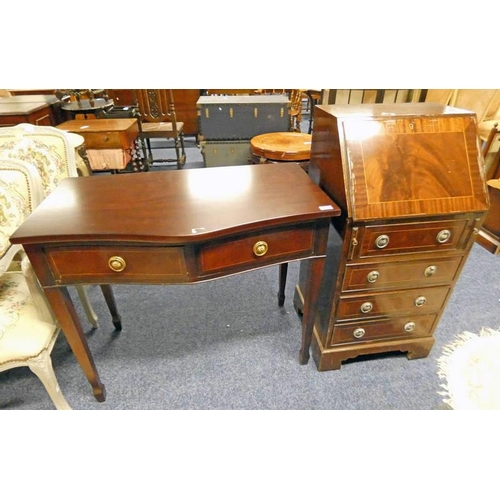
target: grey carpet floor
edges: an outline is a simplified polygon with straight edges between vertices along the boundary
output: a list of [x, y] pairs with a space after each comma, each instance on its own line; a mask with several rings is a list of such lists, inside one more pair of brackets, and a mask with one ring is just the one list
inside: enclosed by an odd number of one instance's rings
[[[439, 392], [441, 382], [437, 374], [437, 360], [444, 346], [463, 330], [478, 331], [482, 326], [499, 327], [500, 266], [497, 258], [475, 244], [435, 333], [436, 341], [429, 357], [410, 361], [404, 354], [388, 354], [359, 358], [344, 363], [341, 370], [318, 372], [312, 359], [305, 367], [298, 363], [301, 323], [292, 305], [293, 289], [297, 281], [299, 263], [292, 263], [290, 267], [285, 306], [279, 309], [276, 299], [278, 269], [273, 267], [195, 285], [163, 286], [122, 285], [114, 287], [123, 322], [123, 332], [115, 332], [99, 288], [91, 285], [89, 292], [100, 321], [98, 330], [91, 329], [75, 299], [101, 379], [107, 390], [107, 400], [101, 404], [97, 402], [63, 335], [59, 337], [51, 357], [62, 390], [73, 409], [103, 410], [232, 409], [263, 410], [431, 410], [446, 409]], [[54, 409], [42, 385], [28, 369], [18, 368], [0, 374], [0, 409]]]
[[[483, 326], [497, 328], [500, 324], [500, 260], [475, 244], [435, 333], [436, 343], [426, 359], [408, 360], [402, 352], [359, 358], [345, 362], [340, 370], [319, 372], [313, 360], [303, 367], [298, 360], [302, 325], [292, 305], [293, 291], [298, 278], [299, 263], [291, 263], [287, 284], [287, 298], [283, 308], [277, 307], [278, 268], [272, 267], [196, 285], [168, 286], [115, 286], [114, 290], [122, 317], [123, 331], [115, 332], [99, 287], [89, 286], [89, 293], [100, 322], [99, 328], [92, 331], [82, 312], [79, 301], [75, 300], [100, 377], [107, 390], [107, 401], [98, 404], [62, 333], [59, 337], [52, 356], [55, 371], [64, 394], [73, 409], [88, 410], [354, 410], [433, 410], [448, 409], [439, 394], [441, 381], [437, 374], [437, 359], [441, 356], [443, 347], [464, 330], [477, 332]], [[41, 383], [26, 367], [0, 373], [0, 410], [52, 410], [53, 405]], [[202, 154], [192, 138], [186, 141], [187, 168], [203, 167]]]

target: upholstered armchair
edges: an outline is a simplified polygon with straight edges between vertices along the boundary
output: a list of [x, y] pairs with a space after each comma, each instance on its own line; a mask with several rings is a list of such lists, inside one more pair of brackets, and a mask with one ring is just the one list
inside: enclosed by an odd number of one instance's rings
[[21, 245], [12, 245], [9, 239], [12, 233], [17, 229], [44, 197], [38, 172], [31, 164], [18, 160], [8, 160], [0, 159], [0, 273], [7, 271], [10, 267], [14, 258], [22, 249]]
[[[0, 128], [0, 159], [16, 159], [28, 162], [37, 168], [41, 181], [44, 196], [50, 194], [62, 180], [68, 177], [78, 177], [78, 172], [75, 157], [75, 149], [68, 139], [67, 133], [54, 127], [38, 126], [27, 124], [20, 124], [15, 126]], [[76, 285], [76, 289], [87, 317], [94, 328], [98, 327], [97, 317], [90, 303], [85, 287]], [[111, 312], [115, 326], [120, 324], [112, 291], [110, 285], [102, 285], [102, 290]]]
[[[28, 366], [42, 382], [57, 409], [71, 409], [61, 392], [53, 369], [50, 355], [60, 330], [47, 303], [43, 292], [27, 258], [22, 252], [22, 248], [9, 244], [8, 237], [23, 221], [37, 205], [43, 197], [40, 177], [37, 170], [30, 164], [19, 160], [3, 159], [0, 162], [0, 234], [2, 234], [2, 249], [0, 253], [1, 270], [0, 275], [0, 371], [22, 366]], [[14, 260], [15, 255], [22, 255], [22, 260]]]

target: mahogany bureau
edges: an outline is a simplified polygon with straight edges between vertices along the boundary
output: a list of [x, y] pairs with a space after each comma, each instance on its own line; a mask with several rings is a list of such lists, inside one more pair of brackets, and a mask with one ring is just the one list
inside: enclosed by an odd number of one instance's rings
[[[339, 369], [343, 361], [361, 355], [394, 351], [406, 352], [409, 359], [427, 356], [434, 343], [433, 334], [489, 206], [474, 112], [429, 103], [322, 106], [315, 107], [315, 126], [312, 143], [310, 174], [341, 208], [342, 214], [333, 220], [335, 231], [330, 231], [324, 275], [313, 337], [313, 356], [320, 370]], [[306, 279], [301, 270], [294, 300], [295, 308], [300, 312]]]
[[295, 260], [308, 260], [307, 273], [306, 309], [302, 323], [302, 346], [300, 356], [302, 364], [309, 358], [309, 349], [331, 218], [339, 215], [340, 210], [298, 165], [248, 165], [242, 166], [141, 173], [116, 176], [95, 176], [66, 179], [54, 190], [11, 237], [11, 241], [23, 245], [60, 325], [98, 400], [104, 401], [105, 392], [66, 286], [77, 284], [183, 284], [200, 282], [272, 265], [280, 265], [279, 305], [283, 304], [287, 262]]

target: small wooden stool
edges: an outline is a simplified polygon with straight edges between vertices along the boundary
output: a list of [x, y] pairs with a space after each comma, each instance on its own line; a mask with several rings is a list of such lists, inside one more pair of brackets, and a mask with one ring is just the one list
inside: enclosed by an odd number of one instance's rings
[[311, 134], [291, 132], [278, 132], [263, 134], [253, 137], [250, 142], [251, 156], [252, 163], [263, 163], [294, 162], [298, 164], [307, 171], [309, 164], [312, 138]]

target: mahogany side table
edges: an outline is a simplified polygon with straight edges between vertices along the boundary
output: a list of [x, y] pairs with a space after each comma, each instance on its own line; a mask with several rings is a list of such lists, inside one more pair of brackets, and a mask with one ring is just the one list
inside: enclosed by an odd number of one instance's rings
[[301, 364], [307, 364], [325, 257], [327, 240], [331, 218], [339, 215], [341, 211], [298, 165], [251, 165], [156, 172], [146, 172], [140, 175], [95, 176], [66, 179], [55, 189], [12, 236], [10, 241], [23, 245], [62, 329], [98, 400], [105, 401], [105, 389], [100, 379], [79, 320], [66, 287], [75, 284], [172, 284], [200, 282], [278, 264], [284, 272], [289, 261], [302, 260], [308, 263], [302, 331]]

